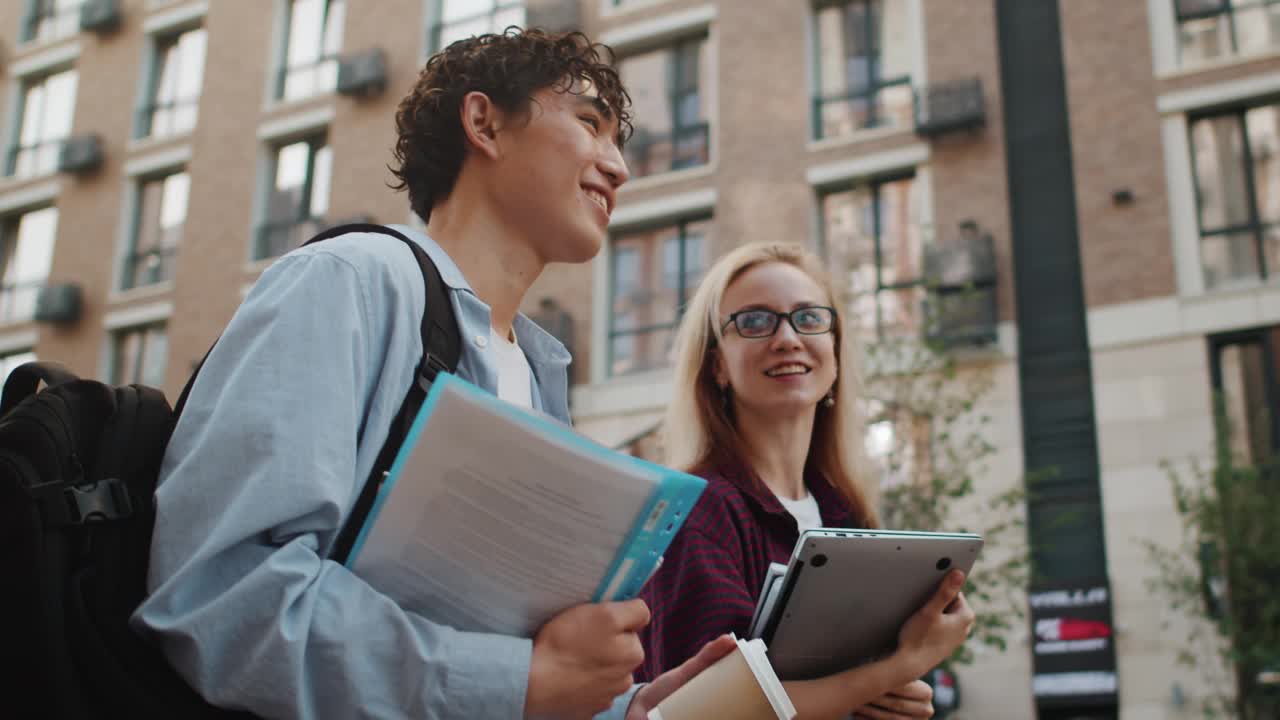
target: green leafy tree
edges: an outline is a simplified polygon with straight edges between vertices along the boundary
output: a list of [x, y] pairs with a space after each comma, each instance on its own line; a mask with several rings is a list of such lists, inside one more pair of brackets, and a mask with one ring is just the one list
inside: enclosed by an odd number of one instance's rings
[[1025, 598], [1029, 569], [1025, 522], [1025, 494], [1021, 478], [995, 493], [977, 483], [988, 472], [988, 462], [998, 450], [988, 439], [991, 421], [980, 405], [993, 386], [993, 367], [979, 358], [959, 365], [954, 354], [911, 340], [883, 340], [869, 345], [866, 377], [868, 449], [882, 476], [881, 503], [882, 524], [889, 528], [928, 531], [978, 532], [984, 536], [985, 548], [964, 589], [978, 616], [972, 638], [952, 659], [953, 664], [972, 663], [974, 642], [1003, 651], [1012, 635], [1025, 630]]
[[1180, 663], [1200, 673], [1210, 691], [1201, 699], [1200, 708], [1205, 718], [1238, 717], [1248, 720], [1272, 720], [1280, 716], [1280, 587], [1280, 458], [1271, 457], [1250, 465], [1233, 448], [1231, 430], [1219, 400], [1217, 404], [1216, 449], [1211, 468], [1194, 460], [1181, 469], [1166, 461], [1162, 466], [1171, 483], [1174, 505], [1182, 527], [1178, 544], [1171, 547], [1148, 539], [1142, 541], [1155, 572], [1147, 581], [1148, 587], [1168, 602], [1173, 614], [1187, 630], [1177, 657]]

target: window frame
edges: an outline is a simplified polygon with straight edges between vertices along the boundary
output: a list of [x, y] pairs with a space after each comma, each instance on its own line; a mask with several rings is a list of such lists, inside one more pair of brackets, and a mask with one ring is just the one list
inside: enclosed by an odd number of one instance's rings
[[[36, 151], [48, 147], [59, 147], [75, 134], [70, 126], [64, 136], [51, 138], [43, 137], [34, 145], [22, 145], [22, 138], [26, 125], [26, 117], [30, 92], [38, 85], [46, 85], [45, 94], [48, 95], [47, 84], [52, 78], [67, 73], [75, 74], [73, 93], [70, 102], [74, 120], [74, 111], [79, 93], [79, 79], [78, 68], [73, 65], [56, 65], [40, 71], [18, 78], [18, 90], [13, 110], [10, 138], [5, 151], [3, 170], [3, 177], [23, 180], [41, 177], [47, 177], [57, 173], [57, 159], [56, 154], [53, 168], [46, 170], [39, 170], [23, 175], [17, 175], [19, 154], [28, 151]], [[43, 102], [47, 104], [47, 97]], [[42, 120], [44, 113], [42, 108]]]
[[[872, 235], [875, 272], [875, 289], [871, 292], [876, 306], [875, 337], [881, 339], [885, 338], [885, 326], [882, 318], [879, 297], [880, 293], [927, 287], [923, 267], [915, 280], [884, 283], [882, 277], [883, 257], [882, 244], [883, 222], [883, 207], [880, 197], [881, 189], [887, 184], [908, 180], [918, 184], [921, 176], [920, 168], [909, 168], [862, 178], [856, 178], [823, 186], [818, 189], [818, 204], [820, 223], [819, 241], [821, 254], [826, 260], [831, 261], [831, 243], [824, 202], [831, 195], [856, 191], [866, 187], [871, 187], [874, 206], [873, 231]], [[850, 309], [846, 306], [837, 309], [846, 314]]]
[[[188, 174], [187, 197], [184, 201], [189, 211], [190, 197], [190, 174], [185, 164], [130, 178], [134, 200], [131, 215], [126, 247], [121, 259], [120, 276], [116, 285], [119, 291], [123, 292], [172, 283], [176, 260], [181, 244], [181, 239], [172, 247], [166, 248], [162, 245], [145, 252], [140, 252], [138, 248], [146, 202], [146, 186], [152, 183], [164, 183], [171, 177], [181, 174]], [[136, 282], [137, 264], [144, 259], [157, 255], [160, 268], [168, 267], [167, 273], [161, 270], [150, 281]], [[162, 188], [160, 202], [163, 208], [164, 197]], [[184, 215], [183, 226], [185, 232], [186, 217]]]
[[[633, 226], [609, 235], [609, 244], [607, 300], [608, 310], [605, 340], [605, 372], [607, 378], [618, 378], [645, 372], [655, 368], [640, 368], [629, 372], [617, 373], [613, 371], [615, 359], [615, 341], [620, 338], [634, 338], [644, 335], [677, 328], [684, 314], [688, 300], [696, 290], [697, 282], [689, 286], [686, 282], [689, 270], [687, 264], [688, 254], [689, 226], [701, 223], [713, 223], [715, 214], [707, 212], [687, 215]], [[616, 315], [613, 309], [616, 297], [618, 257], [617, 241], [621, 238], [654, 233], [669, 228], [677, 229], [678, 244], [678, 288], [666, 288], [664, 281], [668, 275], [665, 266], [658, 280], [661, 287], [651, 288], [657, 292], [674, 289], [676, 300], [676, 315], [670, 322], [653, 324], [620, 330], [616, 326]], [[666, 255], [665, 246], [660, 246], [654, 251], [661, 257]], [[702, 234], [701, 241], [705, 243], [708, 235]], [[651, 289], [646, 283], [643, 289]]]
[[474, 22], [483, 18], [488, 18], [489, 32], [501, 32], [506, 28], [496, 28], [493, 24], [498, 14], [515, 9], [523, 9], [525, 16], [521, 26], [528, 22], [528, 3], [524, 0], [492, 0], [493, 6], [489, 9], [448, 22], [444, 20], [445, 5], [449, 0], [430, 0], [431, 4], [430, 23], [427, 29], [426, 45], [430, 55], [445, 49], [441, 42], [443, 31], [446, 27]]
[[[712, 159], [710, 119], [688, 123], [682, 121], [680, 109], [681, 99], [695, 94], [699, 99], [701, 115], [709, 117], [711, 113], [707, 104], [707, 79], [702, 76], [700, 63], [702, 54], [711, 42], [709, 30], [704, 28], [698, 31], [673, 38], [659, 44], [643, 46], [635, 51], [627, 53], [618, 59], [619, 69], [628, 59], [652, 53], [662, 53], [666, 64], [664, 93], [669, 104], [670, 132], [661, 134], [632, 136], [624, 149], [624, 154], [635, 178], [648, 178], [674, 172], [710, 166]], [[657, 145], [665, 141], [671, 144], [671, 166], [635, 175], [635, 167], [647, 167], [649, 163], [634, 163], [630, 160], [638, 150]], [[680, 144], [690, 139], [699, 139], [706, 158], [695, 161], [681, 161]], [[695, 70], [696, 83], [685, 85], [682, 81], [690, 64]]]
[[[330, 53], [325, 53], [323, 45], [332, 15], [332, 9], [335, 2], [343, 3], [342, 19], [345, 25], [348, 9], [347, 0], [321, 0], [325, 3], [322, 23], [319, 31], [320, 55], [311, 63], [294, 66], [290, 66], [289, 54], [290, 46], [294, 33], [293, 20], [293, 8], [298, 0], [284, 0], [283, 28], [279, 67], [276, 72], [272, 98], [274, 102], [297, 102], [336, 92], [337, 65], [341, 57], [341, 47], [345, 40], [345, 26], [342, 30], [342, 37], [339, 42], [339, 48]], [[285, 92], [289, 76], [292, 72], [309, 71], [317, 71], [327, 63], [333, 63], [335, 67], [334, 73], [335, 81], [334, 88], [316, 88], [310, 93], [291, 98], [285, 96]]]
[[[1220, 3], [1216, 9], [1204, 10], [1196, 12], [1183, 12], [1180, 8], [1179, 0], [1168, 0], [1172, 5], [1176, 47], [1179, 65], [1186, 66], [1186, 62], [1182, 56], [1182, 29], [1184, 24], [1212, 18], [1225, 18], [1231, 43], [1229, 53], [1224, 53], [1225, 57], [1236, 58], [1241, 57], [1240, 41], [1236, 18], [1240, 12], [1273, 6], [1280, 6], [1280, 0], [1216, 0]], [[1192, 68], [1208, 61], [1199, 61], [1191, 64]]]
[[[325, 217], [312, 214], [312, 195], [314, 186], [317, 153], [327, 148], [332, 152], [327, 128], [321, 128], [304, 134], [277, 139], [269, 144], [270, 155], [267, 180], [263, 188], [264, 195], [262, 218], [254, 231], [251, 262], [260, 262], [280, 256], [295, 248], [291, 246], [274, 253], [265, 251], [274, 249], [270, 235], [283, 231], [288, 232], [307, 222], [316, 222], [322, 226], [325, 221]], [[306, 176], [302, 185], [301, 196], [302, 201], [296, 216], [287, 221], [272, 219], [271, 214], [271, 198], [279, 172], [279, 154], [284, 148], [299, 143], [306, 143], [308, 147]], [[332, 186], [332, 167], [329, 181]]]
[[[19, 45], [40, 42], [53, 42], [71, 37], [79, 33], [79, 17], [85, 0], [78, 0], [74, 6], [58, 12], [55, 0], [27, 0], [26, 9], [22, 18], [19, 34]], [[63, 34], [54, 33], [44, 38], [37, 37], [37, 30], [42, 21], [48, 19], [53, 20], [56, 28], [57, 21], [68, 16], [74, 16], [75, 20], [72, 30]]]
[[[18, 211], [0, 216], [0, 299], [15, 296], [21, 291], [32, 290], [38, 294], [40, 288], [48, 285], [48, 274], [39, 280], [31, 280], [10, 285], [6, 283], [5, 278], [9, 265], [13, 260], [19, 238], [23, 218], [30, 214], [50, 209], [55, 212], [53, 234], [47, 241], [51, 245], [50, 256], [56, 247], [58, 223], [58, 211], [55, 205], [47, 203], [24, 208]], [[35, 319], [30, 316], [10, 316], [12, 311], [9, 305], [16, 301], [11, 300], [7, 302], [0, 301], [0, 326], [13, 326], [31, 322]], [[31, 300], [33, 311], [36, 299], [34, 294]]]
[[[1249, 233], [1253, 235], [1254, 255], [1259, 273], [1252, 278], [1267, 282], [1269, 275], [1265, 244], [1267, 230], [1271, 228], [1280, 229], [1280, 219], [1266, 223], [1262, 217], [1258, 198], [1255, 160], [1246, 120], [1249, 110], [1273, 105], [1280, 113], [1280, 96], [1261, 102], [1256, 101], [1189, 113], [1187, 117], [1187, 140], [1190, 153], [1191, 178], [1195, 203], [1198, 269], [1203, 279], [1205, 271], [1203, 252], [1204, 242], [1208, 238]], [[1249, 211], [1249, 222], [1206, 230], [1203, 217], [1203, 193], [1197, 161], [1197, 148], [1194, 132], [1197, 123], [1231, 116], [1241, 141], [1242, 170]], [[1233, 278], [1208, 289], [1215, 289], [1245, 278]], [[1278, 259], [1276, 270], [1280, 270], [1280, 256]]]
[[[142, 98], [135, 112], [135, 125], [134, 140], [148, 139], [170, 138], [190, 134], [198, 124], [199, 104], [203, 94], [208, 47], [207, 31], [202, 18], [196, 22], [166, 29], [149, 37], [149, 66]], [[188, 98], [178, 98], [165, 102], [159, 101], [160, 83], [164, 73], [166, 51], [181, 42], [183, 37], [194, 32], [205, 32], [204, 57], [200, 59], [201, 71], [199, 92]], [[155, 134], [156, 117], [162, 110], [174, 113], [184, 107], [191, 107], [194, 116], [191, 127], [178, 130], [170, 130], [162, 134]]]
[[866, 86], [856, 90], [848, 87], [839, 94], [822, 95], [822, 70], [819, 18], [821, 10], [838, 8], [847, 13], [849, 6], [862, 5], [868, 18], [873, 3], [880, 2], [882, 12], [885, 4], [892, 0], [817, 0], [812, 6], [810, 15], [813, 52], [812, 58], [814, 83], [811, 102], [812, 124], [812, 140], [818, 141], [847, 136], [843, 135], [826, 135], [823, 131], [823, 110], [827, 104], [844, 103], [862, 99], [867, 101], [867, 124], [855, 129], [854, 133], [883, 128], [885, 125], [875, 122], [878, 118], [876, 98], [885, 89], [902, 86], [911, 87], [912, 74], [887, 79], [877, 78], [875, 69], [883, 64], [883, 42], [876, 34], [877, 29], [874, 23], [866, 23], [864, 40], [867, 48], [875, 48], [874, 62], [867, 62]]
[[[145, 363], [156, 329], [164, 332], [165, 354], [162, 361], [164, 366], [156, 373], [162, 378], [167, 373], [170, 350], [168, 320], [162, 319], [115, 328], [110, 332], [110, 349], [108, 375], [112, 385], [122, 385], [135, 383], [152, 384], [147, 380], [145, 372]], [[127, 337], [141, 333], [143, 335], [140, 348], [134, 366], [127, 374], [123, 374], [121, 365], [123, 345]]]

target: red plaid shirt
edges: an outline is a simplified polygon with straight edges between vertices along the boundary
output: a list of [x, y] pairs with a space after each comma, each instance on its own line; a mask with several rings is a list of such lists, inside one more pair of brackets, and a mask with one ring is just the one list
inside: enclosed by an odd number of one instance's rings
[[[652, 612], [651, 622], [640, 634], [646, 658], [636, 674], [638, 681], [649, 681], [693, 656], [707, 642], [730, 631], [745, 639], [767, 568], [771, 562], [787, 563], [800, 536], [794, 518], [748, 468], [739, 465], [699, 473], [709, 484], [664, 555], [663, 565], [640, 594]], [[846, 527], [854, 525], [849, 504], [835, 488], [817, 476], [806, 476], [806, 484], [818, 504], [824, 527]]]

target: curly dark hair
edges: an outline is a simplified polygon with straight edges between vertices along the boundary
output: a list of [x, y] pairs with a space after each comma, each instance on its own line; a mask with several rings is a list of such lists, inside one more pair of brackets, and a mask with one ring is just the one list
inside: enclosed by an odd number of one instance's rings
[[614, 66], [615, 56], [609, 47], [592, 42], [581, 32], [550, 33], [537, 29], [509, 28], [501, 34], [486, 34], [455, 42], [428, 60], [412, 91], [401, 101], [396, 114], [397, 140], [394, 153], [397, 166], [389, 168], [399, 182], [390, 186], [396, 190], [407, 190], [413, 211], [427, 223], [434, 206], [452, 191], [462, 166], [466, 145], [460, 118], [460, 107], [463, 96], [472, 91], [482, 92], [506, 112], [526, 112], [534, 92], [550, 87], [574, 93], [582, 81], [589, 81], [618, 120], [618, 143], [620, 148], [631, 134], [631, 101]]

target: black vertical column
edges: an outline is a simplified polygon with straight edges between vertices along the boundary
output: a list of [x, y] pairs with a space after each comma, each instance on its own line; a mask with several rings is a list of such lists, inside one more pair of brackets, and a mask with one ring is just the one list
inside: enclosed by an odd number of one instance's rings
[[1042, 718], [1053, 716], [1057, 708], [1085, 718], [1088, 706], [1098, 708], [1098, 717], [1108, 717], [1117, 700], [1099, 480], [1099, 467], [1074, 185], [1068, 103], [1066, 94], [1058, 0], [996, 0], [1011, 222], [1025, 464], [1028, 477], [1028, 520], [1035, 576], [1031, 590], [1036, 703]]

